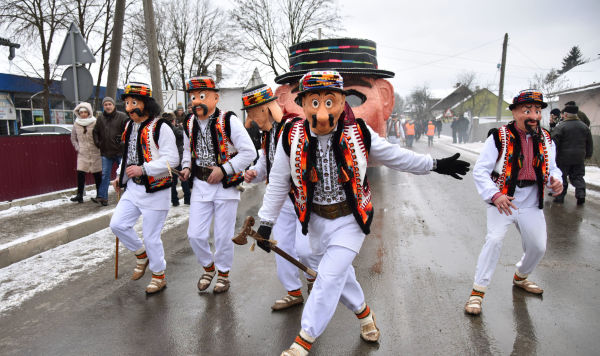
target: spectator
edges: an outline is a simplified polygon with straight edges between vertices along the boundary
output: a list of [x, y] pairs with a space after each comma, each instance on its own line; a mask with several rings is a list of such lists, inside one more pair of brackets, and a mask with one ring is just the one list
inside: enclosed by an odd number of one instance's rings
[[192, 111], [193, 106], [191, 100], [188, 104], [187, 108], [187, 112], [188, 116], [190, 114], [192, 114], [193, 110]]
[[433, 141], [435, 133], [435, 129], [436, 127], [433, 121], [431, 120], [430, 120], [427, 125], [426, 135], [428, 138], [428, 147], [434, 146], [433, 145]]
[[108, 186], [110, 182], [114, 164], [118, 166], [121, 162], [122, 153], [124, 148], [122, 142], [122, 136], [128, 117], [125, 113], [116, 110], [115, 101], [110, 97], [105, 97], [102, 102], [104, 111], [98, 118], [96, 125], [93, 131], [93, 136], [96, 146], [100, 148], [101, 159], [102, 163], [102, 182], [97, 197], [91, 200], [103, 206], [108, 206]]
[[388, 126], [386, 132], [389, 143], [400, 144], [404, 137], [404, 132], [401, 125], [399, 120], [396, 114], [393, 114], [391, 118], [388, 120], [387, 125]]
[[440, 138], [441, 130], [442, 132], [443, 123], [441, 118], [439, 118], [434, 121], [436, 122], [434, 122], [437, 133], [437, 137]]
[[[578, 109], [577, 115], [580, 120], [589, 128], [591, 123], [589, 119], [586, 114]], [[574, 102], [576, 101], [570, 101], [565, 104], [565, 108], [568, 106], [573, 106], [577, 107], [577, 104]]]
[[457, 120], [457, 127], [458, 139], [459, 143], [467, 143], [468, 139], [468, 137], [469, 121], [464, 115]]
[[187, 116], [184, 110], [183, 104], [178, 102], [176, 110], [174, 113], [176, 120], [177, 125], [179, 125], [182, 129], [185, 122]]
[[453, 143], [457, 143], [458, 141], [458, 125], [457, 127], [458, 118], [454, 117], [452, 123], [451, 122], [451, 127], [452, 133]]
[[591, 131], [584, 123], [579, 120], [578, 107], [573, 105], [567, 105], [564, 110], [565, 119], [560, 125], [556, 126], [552, 134], [552, 139], [555, 141], [557, 149], [557, 165], [562, 172], [563, 192], [553, 200], [557, 203], [563, 203], [568, 187], [567, 176], [575, 188], [575, 196], [577, 200], [577, 205], [585, 204], [586, 186], [584, 178], [585, 172], [585, 159], [592, 157], [593, 145]]
[[[183, 125], [179, 120], [177, 116], [177, 111], [181, 111], [183, 114], [183, 107], [178, 108], [175, 113], [163, 113], [162, 118], [166, 120], [171, 126], [175, 135], [176, 143], [179, 154], [179, 165], [176, 167], [171, 167], [181, 171], [181, 162], [183, 154], [183, 141], [184, 129]], [[177, 191], [178, 176], [174, 174], [172, 175], [173, 183], [171, 186], [171, 200], [173, 206], [179, 206], [179, 199]], [[190, 205], [190, 194], [191, 196], [189, 181], [183, 181], [182, 179], [181, 184], [184, 195], [184, 204]]]
[[552, 134], [552, 132], [556, 126], [561, 120], [561, 113], [559, 109], [557, 108], [555, 108], [551, 110], [550, 115], [550, 130], [549, 130]]
[[100, 155], [100, 151], [94, 142], [93, 131], [97, 120], [93, 117], [91, 105], [85, 101], [77, 105], [73, 111], [76, 118], [71, 134], [71, 141], [77, 153], [77, 195], [69, 200], [75, 202], [82, 203], [85, 183], [85, 178], [86, 172], [92, 173], [94, 177], [98, 196], [98, 193], [102, 178], [101, 172], [102, 166]]
[[413, 142], [415, 137], [415, 133], [416, 129], [414, 120], [410, 120], [406, 122], [404, 131], [406, 136], [406, 142], [407, 148], [412, 148]]

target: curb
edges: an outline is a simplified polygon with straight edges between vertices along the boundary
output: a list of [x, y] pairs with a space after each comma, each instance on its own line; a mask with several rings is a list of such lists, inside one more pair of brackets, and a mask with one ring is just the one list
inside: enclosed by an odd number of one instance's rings
[[[71, 194], [76, 194], [77, 188], [70, 188], [63, 190], [44, 194], [35, 196], [22, 198], [9, 201], [0, 202], [0, 211], [6, 210], [15, 207], [29, 205], [37, 204], [38, 203], [57, 199], [62, 197], [63, 195], [73, 193]], [[85, 187], [85, 191], [87, 192], [93, 189], [95, 189], [95, 185], [89, 185]]]
[[0, 251], [0, 269], [17, 262], [56, 247], [78, 239], [104, 229], [109, 226], [110, 220], [114, 212], [110, 211], [105, 214], [81, 222], [37, 237], [2, 249]]

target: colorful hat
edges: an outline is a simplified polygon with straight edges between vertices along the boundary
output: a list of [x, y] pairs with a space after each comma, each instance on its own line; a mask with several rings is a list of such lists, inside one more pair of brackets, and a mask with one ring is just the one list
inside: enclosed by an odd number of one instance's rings
[[125, 85], [123, 93], [121, 96], [121, 100], [125, 100], [124, 99], [129, 96], [136, 97], [141, 97], [152, 98], [152, 90], [149, 84], [138, 82], [130, 82]]
[[543, 94], [537, 90], [531, 89], [527, 89], [521, 91], [518, 96], [513, 98], [513, 103], [509, 105], [509, 110], [513, 110], [518, 104], [531, 103], [537, 103], [541, 104], [542, 109], [547, 107], [547, 103], [543, 101]]
[[344, 92], [343, 85], [343, 79], [339, 72], [331, 70], [333, 71], [312, 71], [303, 75], [299, 82], [298, 97], [300, 97], [306, 93], [311, 91], [328, 90]]
[[306, 73], [313, 70], [334, 70], [341, 74], [352, 74], [382, 78], [390, 78], [394, 77], [394, 73], [389, 71], [378, 69], [376, 49], [376, 43], [370, 40], [349, 38], [341, 38], [337, 39], [313, 40], [296, 44], [289, 47], [289, 59], [290, 71], [274, 78], [277, 84], [284, 84], [291, 83], [297, 80]]
[[187, 79], [185, 84], [186, 86], [186, 91], [188, 92], [192, 90], [208, 90], [219, 91], [219, 89], [216, 85], [215, 81], [211, 77], [207, 76], [198, 76]]
[[242, 94], [242, 98], [243, 106], [242, 110], [246, 110], [250, 108], [264, 104], [272, 101], [276, 99], [271, 88], [265, 84], [262, 84], [243, 91]]

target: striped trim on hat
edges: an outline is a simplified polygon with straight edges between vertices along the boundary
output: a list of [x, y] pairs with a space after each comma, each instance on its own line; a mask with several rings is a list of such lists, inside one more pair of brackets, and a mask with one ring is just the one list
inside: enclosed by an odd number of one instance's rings
[[193, 77], [186, 80], [186, 91], [199, 90], [212, 90], [217, 91], [219, 90], [216, 85], [215, 81], [211, 77], [205, 76], [196, 76], [198, 77]]
[[509, 110], [514, 109], [518, 104], [531, 103], [537, 103], [541, 104], [542, 109], [547, 107], [548, 104], [543, 101], [543, 94], [537, 90], [531, 89], [527, 89], [520, 92], [517, 96], [513, 98], [513, 103], [509, 106]]
[[300, 80], [299, 85], [299, 94], [309, 91], [326, 90], [326, 89], [333, 90], [343, 91], [343, 79], [341, 75], [336, 71], [311, 71], [303, 76]]
[[152, 89], [148, 84], [136, 82], [130, 82], [125, 85], [122, 97], [123, 98], [127, 96], [133, 96], [152, 97]]
[[242, 110], [244, 110], [267, 103], [278, 98], [274, 95], [272, 89], [264, 84], [259, 86], [254, 87], [247, 90], [242, 93], [242, 98], [243, 106]]

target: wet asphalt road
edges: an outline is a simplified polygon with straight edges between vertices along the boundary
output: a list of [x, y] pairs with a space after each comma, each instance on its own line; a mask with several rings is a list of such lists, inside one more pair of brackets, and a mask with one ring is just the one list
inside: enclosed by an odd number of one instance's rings
[[[514, 228], [509, 229], [496, 273], [486, 295], [481, 317], [464, 315], [463, 306], [470, 291], [476, 262], [485, 234], [485, 204], [479, 199], [470, 175], [461, 181], [438, 175], [416, 176], [376, 167], [369, 174], [374, 194], [375, 215], [372, 230], [354, 264], [369, 305], [375, 313], [382, 336], [378, 345], [365, 344], [360, 338], [358, 322], [352, 313], [341, 304], [325, 332], [313, 346], [313, 355], [459, 355], [498, 354], [532, 355], [597, 354], [600, 344], [600, 291], [598, 275], [600, 268], [600, 217], [598, 204], [590, 199], [585, 207], [576, 207], [571, 194], [563, 206], [554, 206], [548, 201], [545, 206], [549, 235], [546, 255], [531, 278], [546, 290], [541, 298], [513, 288], [511, 282], [514, 266], [522, 254], [520, 240]], [[149, 275], [138, 281], [128, 281], [134, 262], [133, 254], [121, 255], [119, 280], [113, 280], [113, 266], [108, 262], [95, 271], [87, 271], [47, 293], [36, 296], [0, 319], [0, 348], [2, 354], [37, 355], [276, 355], [289, 346], [299, 330], [302, 306], [281, 312], [271, 312], [270, 304], [286, 292], [276, 279], [274, 257], [259, 250], [250, 253], [248, 246], [237, 246], [234, 266], [231, 273], [232, 287], [226, 294], [198, 293], [196, 284], [201, 272], [186, 238], [186, 226], [179, 226], [164, 236], [168, 265], [167, 270], [168, 288], [158, 295], [147, 297], [144, 292]], [[253, 189], [243, 194], [238, 213], [238, 229], [244, 216], [255, 215], [261, 203], [262, 189]], [[422, 139], [414, 150], [440, 157], [452, 154], [445, 145], [428, 149]]]

